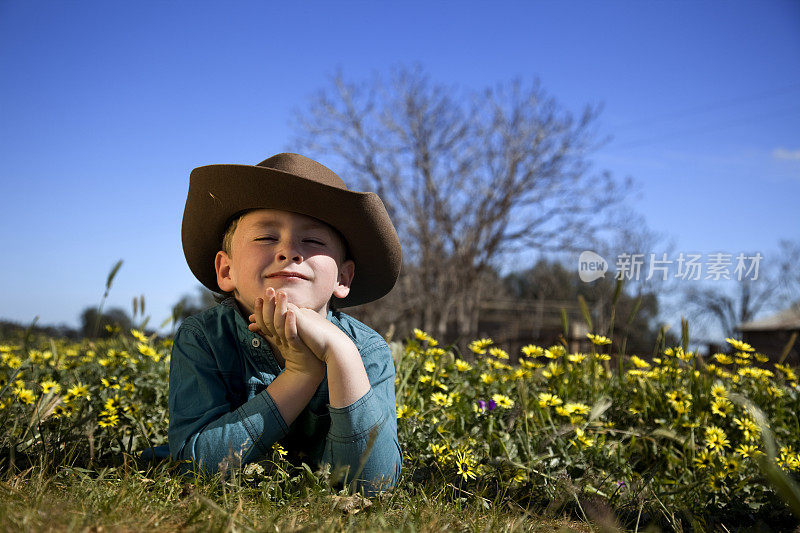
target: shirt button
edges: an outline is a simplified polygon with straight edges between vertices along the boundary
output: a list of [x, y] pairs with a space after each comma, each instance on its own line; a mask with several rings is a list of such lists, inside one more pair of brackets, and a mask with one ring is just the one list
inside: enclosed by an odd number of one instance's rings
[[260, 345], [261, 344], [259, 339], [257, 338], [253, 338], [252, 341], [252, 346], [256, 348], [258, 348]]

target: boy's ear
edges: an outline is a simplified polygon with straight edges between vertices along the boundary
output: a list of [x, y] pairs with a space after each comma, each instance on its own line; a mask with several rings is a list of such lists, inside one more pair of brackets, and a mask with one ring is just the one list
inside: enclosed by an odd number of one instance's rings
[[336, 287], [334, 289], [333, 296], [340, 298], [344, 298], [349, 294], [351, 285], [354, 275], [355, 265], [353, 260], [345, 260], [339, 268], [339, 273]]
[[231, 260], [227, 253], [223, 251], [219, 251], [215, 258], [215, 267], [217, 278], [217, 282], [221, 290], [225, 292], [232, 292], [235, 288], [235, 283], [231, 275]]

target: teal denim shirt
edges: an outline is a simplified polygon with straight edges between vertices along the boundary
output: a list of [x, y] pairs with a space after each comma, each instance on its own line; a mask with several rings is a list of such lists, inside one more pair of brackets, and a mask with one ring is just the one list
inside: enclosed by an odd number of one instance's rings
[[[235, 466], [270, 458], [273, 444], [279, 441], [289, 452], [290, 456], [312, 465], [328, 463], [335, 467], [349, 466], [348, 482], [358, 473], [358, 486], [373, 494], [377, 489], [393, 487], [400, 475], [401, 455], [397, 434], [393, 360], [387, 342], [372, 329], [344, 313], [329, 312], [327, 318], [351, 338], [361, 355], [371, 386], [368, 392], [349, 406], [337, 409], [329, 405], [327, 376], [323, 380], [310, 402], [292, 424], [287, 425], [266, 388], [282, 372], [267, 342], [257, 334], [250, 331], [233, 298], [229, 298], [214, 307], [184, 320], [175, 337], [171, 355], [169, 384], [169, 450], [174, 460], [191, 459], [195, 467], [210, 473], [217, 472], [224, 460]], [[233, 454], [241, 454], [238, 461]]]

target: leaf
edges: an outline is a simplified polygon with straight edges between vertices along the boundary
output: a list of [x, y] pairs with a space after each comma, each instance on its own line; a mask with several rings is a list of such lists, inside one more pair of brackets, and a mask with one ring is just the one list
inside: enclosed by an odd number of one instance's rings
[[329, 496], [332, 504], [332, 509], [339, 510], [347, 514], [356, 514], [359, 512], [372, 506], [372, 502], [359, 494], [354, 494], [350, 496], [343, 496], [333, 495]]
[[593, 421], [598, 419], [602, 414], [610, 408], [613, 402], [609, 397], [603, 396], [597, 400], [593, 406], [589, 415], [589, 421]]

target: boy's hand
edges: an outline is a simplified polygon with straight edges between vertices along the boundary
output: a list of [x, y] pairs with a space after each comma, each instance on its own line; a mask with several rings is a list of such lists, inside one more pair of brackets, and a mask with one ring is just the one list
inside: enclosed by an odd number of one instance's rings
[[266, 301], [262, 298], [257, 298], [254, 305], [254, 315], [250, 315], [251, 324], [247, 327], [252, 331], [257, 332], [268, 339], [271, 344], [276, 347], [285, 361], [285, 371], [307, 375], [321, 380], [325, 372], [324, 366], [322, 362], [304, 341], [298, 333], [297, 321], [299, 308], [288, 302], [287, 295], [283, 292], [277, 292], [272, 288], [268, 288], [266, 292]]
[[288, 308], [296, 317], [296, 324], [297, 332], [300, 338], [316, 357], [324, 363], [328, 363], [330, 355], [340, 353], [351, 348], [357, 353], [357, 349], [348, 336], [332, 323], [313, 310], [306, 308], [300, 308], [289, 302]]

